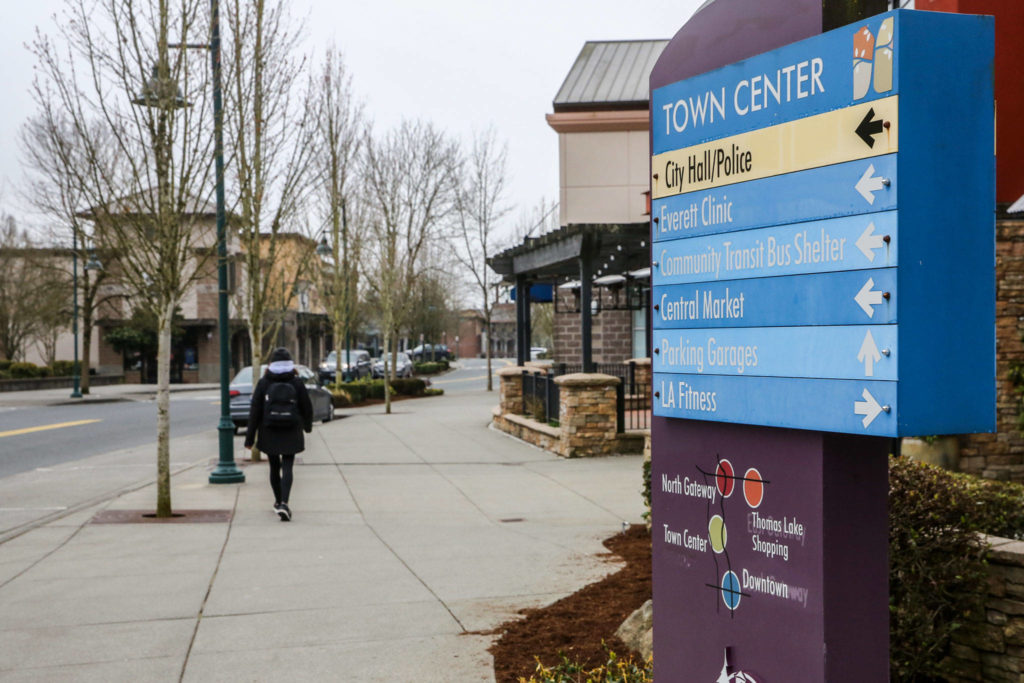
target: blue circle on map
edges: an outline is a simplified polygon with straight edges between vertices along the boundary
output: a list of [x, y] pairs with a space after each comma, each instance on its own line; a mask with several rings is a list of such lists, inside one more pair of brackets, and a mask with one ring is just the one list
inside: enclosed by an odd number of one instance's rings
[[726, 606], [731, 610], [737, 609], [741, 600], [740, 585], [737, 575], [732, 571], [727, 571], [723, 576], [721, 584], [721, 594]]

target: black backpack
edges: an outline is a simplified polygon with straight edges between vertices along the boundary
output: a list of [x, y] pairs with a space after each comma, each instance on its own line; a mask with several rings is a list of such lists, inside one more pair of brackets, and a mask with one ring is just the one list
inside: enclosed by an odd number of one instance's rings
[[299, 418], [297, 392], [291, 380], [271, 382], [265, 398], [265, 403], [263, 421], [267, 426], [277, 428], [291, 428], [299, 425]]

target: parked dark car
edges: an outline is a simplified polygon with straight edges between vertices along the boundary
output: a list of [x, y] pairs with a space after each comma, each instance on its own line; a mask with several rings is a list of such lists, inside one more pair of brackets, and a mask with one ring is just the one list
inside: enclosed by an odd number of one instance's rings
[[[404, 352], [398, 352], [396, 355], [396, 361], [395, 365], [396, 371], [396, 376], [400, 378], [413, 376], [413, 365], [408, 355]], [[385, 368], [389, 366], [391, 361], [390, 354], [383, 354], [382, 357], [374, 361], [372, 372], [373, 378], [383, 378], [385, 374]]]
[[447, 346], [443, 344], [438, 344], [434, 345], [428, 344], [423, 344], [415, 347], [407, 353], [414, 362], [424, 362], [446, 360], [450, 359], [451, 355]]
[[[240, 371], [231, 382], [229, 388], [230, 404], [230, 414], [236, 432], [247, 427], [250, 406], [254, 384], [251, 366], [247, 366]], [[308, 367], [301, 365], [296, 365], [297, 374], [304, 382], [308, 390], [313, 408], [313, 421], [330, 422], [334, 417], [334, 408], [331, 393], [322, 387], [316, 376]], [[261, 374], [266, 371], [267, 365], [262, 365]]]
[[[360, 349], [353, 349], [347, 352], [343, 350], [340, 353], [342, 360], [341, 364], [342, 382], [369, 376], [372, 370], [372, 360], [368, 351]], [[335, 382], [337, 367], [337, 357], [339, 352], [332, 350], [319, 366], [318, 373], [321, 383], [326, 384]], [[347, 361], [350, 356], [351, 362], [351, 367]]]

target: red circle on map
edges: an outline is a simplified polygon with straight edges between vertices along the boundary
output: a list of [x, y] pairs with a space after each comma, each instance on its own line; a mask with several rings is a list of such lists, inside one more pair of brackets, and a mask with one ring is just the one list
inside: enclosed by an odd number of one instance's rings
[[755, 468], [749, 468], [744, 475], [743, 490], [745, 499], [751, 508], [755, 508], [759, 507], [763, 499], [764, 487], [760, 472]]
[[735, 484], [735, 471], [729, 460], [721, 460], [718, 465], [716, 471], [716, 486], [719, 493], [723, 498], [728, 498], [732, 495]]

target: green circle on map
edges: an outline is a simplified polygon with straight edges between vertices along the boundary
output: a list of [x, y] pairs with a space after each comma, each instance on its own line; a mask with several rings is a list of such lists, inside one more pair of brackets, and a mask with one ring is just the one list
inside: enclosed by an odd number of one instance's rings
[[722, 553], [725, 549], [727, 538], [727, 530], [723, 518], [719, 515], [715, 515], [709, 520], [708, 530], [709, 538], [712, 548], [715, 553]]

